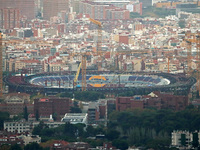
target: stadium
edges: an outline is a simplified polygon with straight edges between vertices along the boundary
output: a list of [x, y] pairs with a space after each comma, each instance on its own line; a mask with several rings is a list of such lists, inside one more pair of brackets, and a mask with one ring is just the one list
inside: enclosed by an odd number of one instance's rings
[[[192, 85], [194, 85], [196, 81], [193, 77], [187, 77], [183, 75], [179, 74], [157, 73], [153, 73], [139, 72], [122, 74], [109, 72], [101, 72], [99, 73], [87, 72], [86, 79], [86, 91], [116, 92], [120, 92], [132, 90], [142, 90], [140, 89], [151, 91], [159, 90], [160, 91], [175, 91], [173, 90], [184, 92], [188, 92]], [[24, 92], [30, 93], [37, 92], [43, 92], [49, 94], [55, 94], [59, 92], [74, 91], [82, 91], [82, 75], [80, 74], [77, 79], [76, 84], [74, 84], [74, 80], [76, 72], [58, 72], [56, 73], [45, 73], [27, 76], [22, 74], [17, 76], [10, 76], [5, 78], [4, 81], [9, 87], [9, 91]]]

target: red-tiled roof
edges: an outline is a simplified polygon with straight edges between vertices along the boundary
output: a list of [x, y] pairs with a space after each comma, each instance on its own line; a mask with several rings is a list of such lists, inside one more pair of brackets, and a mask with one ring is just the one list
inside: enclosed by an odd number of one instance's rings
[[49, 102], [49, 99], [45, 98], [43, 98], [38, 101], [42, 102]]
[[40, 63], [40, 61], [38, 60], [22, 60], [22, 62], [29, 63]]

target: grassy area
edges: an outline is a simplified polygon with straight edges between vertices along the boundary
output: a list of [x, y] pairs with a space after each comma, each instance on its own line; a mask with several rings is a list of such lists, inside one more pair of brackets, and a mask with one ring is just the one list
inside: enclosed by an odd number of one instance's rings
[[131, 12], [130, 17], [133, 18], [137, 18], [152, 17], [159, 18], [163, 18], [169, 15], [174, 15], [176, 14], [176, 10], [174, 9], [159, 8], [151, 7], [147, 7], [149, 8], [144, 8], [143, 11], [143, 15], [138, 15], [140, 14]]
[[186, 8], [188, 9], [183, 9], [181, 10], [187, 12], [192, 13], [200, 13], [200, 9], [198, 8], [188, 8], [190, 9]]

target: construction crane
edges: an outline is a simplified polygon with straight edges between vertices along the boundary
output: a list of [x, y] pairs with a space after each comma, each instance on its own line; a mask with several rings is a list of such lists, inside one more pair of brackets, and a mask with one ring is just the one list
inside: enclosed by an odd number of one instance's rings
[[168, 59], [168, 73], [170, 73], [170, 58], [173, 58], [169, 56], [167, 57]]
[[197, 83], [197, 87], [196, 85], [198, 92], [199, 90], [199, 95], [200, 93], [200, 35], [199, 31], [198, 33], [193, 33], [189, 32], [184, 35], [186, 36], [185, 40], [187, 44], [187, 55], [188, 71], [188, 75], [191, 75], [192, 69], [191, 65], [192, 63], [191, 64], [192, 56], [192, 44], [196, 44], [197, 54], [198, 63], [197, 68], [197, 77], [196, 75]]
[[82, 91], [86, 91], [87, 86], [86, 79], [86, 59], [87, 55], [83, 54], [85, 55], [82, 55], [82, 63], [81, 61], [82, 65]]
[[[86, 91], [87, 86], [86, 79], [86, 67], [87, 69], [86, 62], [87, 54], [85, 53], [81, 53], [82, 59], [77, 71], [76, 76], [74, 79], [74, 85], [76, 86], [79, 73], [80, 73], [80, 69], [82, 69], [82, 91]], [[97, 56], [100, 56], [101, 59], [102, 53], [101, 49], [102, 45], [102, 26], [101, 22], [98, 21], [91, 18], [89, 18], [90, 21], [97, 25], [98, 25], [98, 38], [96, 52], [97, 50]], [[98, 63], [98, 71], [100, 68], [100, 63]]]
[[183, 74], [185, 72], [183, 60], [183, 58], [179, 56], [173, 56], [167, 55], [169, 56], [166, 56], [168, 60], [167, 61], [167, 72], [170, 73], [170, 60], [173, 58], [179, 58], [177, 59], [181, 60], [183, 68]]
[[199, 96], [200, 94], [200, 68], [199, 70], [200, 66], [200, 33], [198, 33], [196, 37], [197, 42], [196, 43], [197, 45], [196, 46], [198, 53], [198, 64], [197, 68], [198, 68], [197, 76], [197, 80], [198, 84], [197, 83], [197, 88], [199, 92]]
[[82, 78], [82, 91], [86, 91], [87, 84], [86, 83], [86, 69], [87, 65], [86, 67], [86, 61], [88, 54], [89, 53], [75, 53], [71, 54], [74, 56], [75, 55], [81, 55], [82, 59], [81, 57], [81, 63], [80, 63], [78, 68], [77, 71], [76, 75], [73, 81], [73, 86], [75, 87], [77, 85], [78, 77], [80, 73], [80, 69], [81, 70]]
[[3, 35], [0, 30], [0, 99], [2, 99], [3, 95], [3, 65], [2, 58], [3, 44], [2, 43]]
[[102, 55], [102, 25], [100, 21], [90, 18], [89, 19], [90, 21], [95, 24], [98, 25], [98, 32], [97, 47], [96, 49], [97, 55], [99, 58], [98, 67], [98, 71], [99, 71], [101, 67], [102, 57], [103, 53]]
[[170, 73], [170, 61], [173, 57], [174, 59], [174, 51], [166, 51], [168, 52], [163, 52], [163, 54], [167, 59], [167, 72]]
[[192, 67], [191, 68], [192, 62], [191, 64], [192, 56], [191, 50], [192, 46], [192, 43], [188, 38], [186, 42], [187, 54], [187, 75], [190, 76], [191, 75]]
[[115, 53], [115, 54], [117, 58], [117, 70], [119, 70], [119, 63], [118, 60], [119, 62], [118, 57], [120, 55], [135, 54], [147, 54], [150, 52], [147, 50], [140, 51], [136, 50], [138, 51], [120, 51]]
[[[71, 59], [74, 55], [78, 55], [77, 54], [82, 56], [81, 60], [81, 64], [80, 62], [76, 75], [74, 79], [74, 84], [72, 85], [76, 86], [77, 84], [78, 77], [80, 72], [80, 69], [82, 69], [82, 73], [81, 71], [82, 77], [82, 91], [86, 91], [87, 86], [86, 79], [86, 70], [87, 66], [86, 65], [87, 53], [74, 53], [71, 55]], [[97, 56], [100, 56], [101, 59], [102, 50], [101, 52], [102, 40], [102, 26], [101, 22], [98, 21], [91, 18], [89, 18], [90, 21], [97, 25], [98, 25], [98, 33], [97, 48], [96, 47]], [[100, 68], [100, 63], [98, 63], [98, 71]]]
[[95, 20], [91, 18], [89, 18], [90, 21], [97, 25], [98, 25], [98, 34], [97, 47], [97, 55], [101, 56], [102, 55], [102, 51], [101, 46], [102, 48], [102, 25], [100, 21]]
[[75, 77], [73, 81], [73, 86], [76, 86], [77, 84], [78, 77], [80, 72], [81, 67], [81, 63], [80, 63]]
[[[187, 55], [187, 61], [188, 67], [187, 72], [188, 76], [190, 76], [192, 71], [192, 66], [191, 68], [192, 65], [192, 61], [191, 63], [192, 57], [192, 44], [196, 43], [197, 46], [198, 44], [197, 45], [198, 41], [196, 37], [196, 33], [191, 33], [189, 32], [184, 35], [186, 35], [185, 42], [186, 40]], [[199, 59], [200, 57], [200, 53], [198, 57]]]

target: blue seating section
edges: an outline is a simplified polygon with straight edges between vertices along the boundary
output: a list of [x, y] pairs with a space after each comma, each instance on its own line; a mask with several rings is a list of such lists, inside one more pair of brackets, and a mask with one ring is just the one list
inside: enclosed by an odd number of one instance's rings
[[[120, 84], [124, 86], [124, 85], [128, 84], [132, 86], [139, 86], [152, 85], [156, 85], [161, 82], [161, 79], [159, 77], [155, 77], [138, 75], [103, 75], [106, 79], [106, 81], [97, 79], [98, 80], [90, 80], [88, 79], [94, 75], [87, 75], [86, 78], [88, 84], [97, 83], [106, 84], [110, 84], [110, 86], [115, 87], [114, 85], [118, 85], [119, 80], [120, 80]], [[34, 78], [30, 80], [30, 83], [35, 85], [47, 87], [56, 86], [58, 87], [59, 85], [61, 86], [65, 86], [67, 87], [72, 86], [74, 78], [74, 75], [68, 75], [64, 76], [43, 76]], [[82, 75], [79, 75], [77, 83], [81, 85]]]
[[130, 76], [129, 79], [129, 81], [136, 81], [134, 80], [138, 77], [136, 76]]

